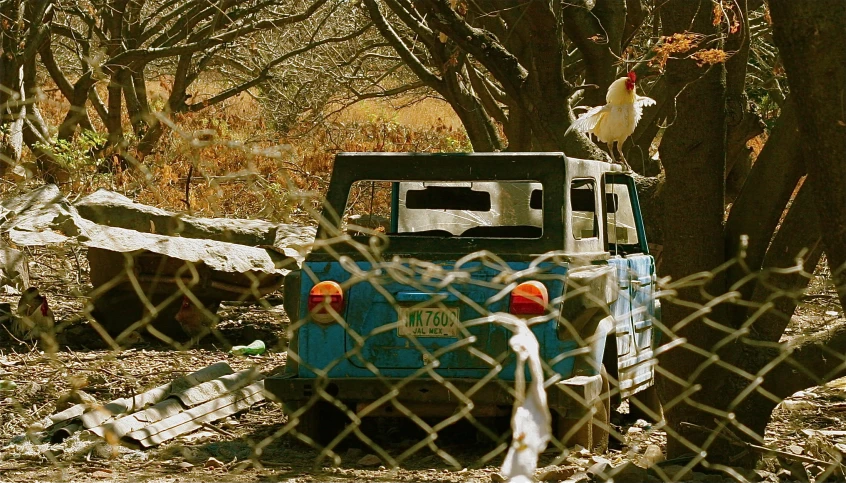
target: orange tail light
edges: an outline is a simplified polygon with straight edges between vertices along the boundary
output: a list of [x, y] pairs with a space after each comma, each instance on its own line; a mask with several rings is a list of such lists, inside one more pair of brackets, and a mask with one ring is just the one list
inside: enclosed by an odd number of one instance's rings
[[329, 309], [330, 308], [336, 313], [341, 314], [344, 306], [344, 296], [342, 288], [337, 282], [331, 281], [324, 281], [315, 285], [310, 291], [308, 298], [308, 309], [312, 319], [316, 322], [323, 323], [330, 323], [336, 321]]
[[510, 313], [516, 315], [542, 315], [546, 310], [548, 303], [548, 290], [541, 282], [535, 281], [530, 281], [519, 284], [516, 288], [512, 290], [510, 297]]

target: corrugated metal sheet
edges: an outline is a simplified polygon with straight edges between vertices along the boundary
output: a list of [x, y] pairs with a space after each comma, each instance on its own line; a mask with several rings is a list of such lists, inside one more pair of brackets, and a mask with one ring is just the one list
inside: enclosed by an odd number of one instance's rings
[[253, 368], [234, 373], [227, 363], [219, 362], [163, 385], [132, 397], [119, 399], [95, 408], [84, 405], [78, 405], [46, 418], [43, 422], [47, 429], [46, 434], [53, 443], [59, 442], [79, 430], [85, 429], [95, 435], [112, 440], [120, 440], [129, 445], [148, 447], [201, 428], [204, 423], [208, 423], [242, 411], [265, 398], [264, 385], [262, 374]]
[[96, 427], [89, 428], [91, 432], [105, 438], [107, 434], [115, 437], [108, 440], [117, 440], [130, 433], [151, 424], [184, 411], [184, 408], [178, 399], [167, 399], [145, 410], [136, 412], [117, 419]]
[[180, 435], [197, 430], [205, 423], [220, 419], [244, 410], [256, 403], [265, 399], [264, 382], [261, 381], [210, 401], [128, 434], [124, 439], [139, 444], [145, 448], [156, 445]]
[[220, 377], [189, 388], [183, 391], [173, 393], [172, 396], [180, 399], [185, 406], [192, 407], [210, 400], [222, 394], [234, 391], [243, 387], [260, 378], [260, 373], [255, 369], [247, 369], [237, 373]]
[[116, 399], [96, 408], [92, 408], [85, 404], [78, 404], [58, 413], [48, 416], [40, 422], [48, 430], [55, 428], [63, 423], [68, 423], [80, 417], [85, 428], [92, 428], [100, 425], [109, 420], [124, 414], [137, 411], [160, 401], [173, 392], [184, 392], [192, 387], [234, 372], [226, 362], [218, 362], [194, 372], [176, 379], [170, 383], [162, 385], [132, 397]]
[[84, 427], [89, 430], [121, 415], [135, 412], [157, 403], [172, 394], [184, 392], [196, 386], [233, 373], [231, 368], [226, 362], [218, 362], [169, 383], [129, 398], [124, 398], [113, 401], [100, 408], [86, 412], [81, 417]]

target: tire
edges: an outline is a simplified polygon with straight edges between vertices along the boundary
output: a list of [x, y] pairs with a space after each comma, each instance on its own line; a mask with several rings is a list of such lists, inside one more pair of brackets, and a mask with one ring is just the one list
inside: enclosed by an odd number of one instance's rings
[[[325, 401], [317, 401], [300, 416], [297, 424], [294, 429], [299, 433], [311, 439], [320, 446], [324, 447], [332, 441], [344, 428], [344, 424], [347, 419], [345, 415], [336, 407], [330, 403]], [[311, 445], [299, 438], [295, 436], [292, 438], [300, 444], [311, 446]], [[292, 408], [291, 413], [295, 412], [298, 408]]]
[[629, 417], [634, 420], [641, 419], [654, 424], [659, 423], [663, 418], [663, 414], [662, 407], [656, 386], [654, 384], [636, 394], [629, 397]]

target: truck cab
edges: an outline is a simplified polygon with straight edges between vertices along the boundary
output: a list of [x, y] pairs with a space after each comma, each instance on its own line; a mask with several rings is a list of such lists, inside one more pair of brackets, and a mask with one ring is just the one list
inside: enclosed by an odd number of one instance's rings
[[598, 448], [606, 444], [610, 401], [651, 390], [654, 380], [654, 321], [659, 309], [654, 297], [655, 263], [648, 250], [633, 178], [606, 162], [569, 158], [560, 153], [414, 154], [391, 153], [338, 153], [314, 243], [301, 268], [285, 278], [284, 305], [290, 318], [288, 358], [284, 374], [268, 379], [265, 386], [283, 403], [290, 417], [286, 427], [308, 442], [323, 444], [337, 441], [340, 428], [349, 434], [367, 417], [413, 417], [445, 421], [511, 414], [515, 359], [507, 343], [511, 333], [501, 314], [524, 318], [539, 341], [555, 435], [566, 443]]

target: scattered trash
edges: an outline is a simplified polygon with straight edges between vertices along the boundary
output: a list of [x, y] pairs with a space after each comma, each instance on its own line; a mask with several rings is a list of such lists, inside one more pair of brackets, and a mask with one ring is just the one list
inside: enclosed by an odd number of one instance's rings
[[599, 456], [595, 456], [591, 459], [595, 462], [585, 471], [590, 475], [601, 480], [608, 480], [608, 471], [613, 469], [611, 462], [605, 458]]
[[260, 355], [264, 353], [266, 349], [264, 342], [261, 340], [256, 340], [248, 345], [244, 346], [245, 345], [233, 346], [228, 353], [236, 355]]
[[640, 467], [629, 461], [622, 464], [612, 469], [609, 473], [615, 483], [636, 483], [643, 482], [648, 480], [648, 474], [646, 469]]
[[643, 457], [648, 467], [655, 465], [665, 460], [665, 457], [660, 447], [654, 444], [649, 444], [644, 453]]
[[641, 428], [645, 430], [647, 430], [651, 429], [651, 424], [647, 421], [643, 419], [639, 419], [634, 423], [633, 427]]
[[539, 481], [547, 482], [562, 481], [572, 477], [575, 473], [579, 471], [579, 468], [574, 466], [558, 466], [544, 469], [542, 473], [538, 478]]
[[377, 456], [373, 454], [368, 454], [358, 460], [357, 464], [361, 466], [377, 466], [381, 464], [381, 459]]
[[67, 409], [77, 404], [87, 405], [93, 407], [98, 404], [98, 401], [91, 395], [81, 390], [74, 390], [60, 397], [56, 405], [56, 409], [60, 411]]
[[226, 466], [226, 464], [217, 459], [213, 457], [210, 457], [206, 462], [204, 466], [207, 468], [222, 468]]
[[817, 407], [813, 402], [805, 400], [796, 400], [791, 399], [785, 400], [781, 403], [782, 408], [789, 411], [805, 410], [809, 409], [813, 409]]
[[344, 459], [348, 461], [354, 460], [360, 458], [363, 454], [363, 450], [359, 448], [355, 447], [351, 447], [344, 453]]
[[179, 439], [187, 443], [198, 443], [210, 439], [219, 433], [212, 431], [199, 431], [194, 433], [184, 435]]
[[[508, 342], [516, 355], [514, 413], [512, 419], [512, 442], [507, 453], [501, 470], [507, 481], [515, 483], [531, 482], [537, 467], [538, 457], [545, 449], [551, 437], [551, 417], [547, 403], [547, 395], [543, 385], [538, 381], [545, 381], [539, 353], [539, 342], [524, 320], [514, 317], [509, 320], [509, 328], [515, 333]], [[527, 387], [524, 368], [527, 363], [531, 380]]]

